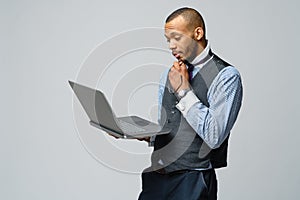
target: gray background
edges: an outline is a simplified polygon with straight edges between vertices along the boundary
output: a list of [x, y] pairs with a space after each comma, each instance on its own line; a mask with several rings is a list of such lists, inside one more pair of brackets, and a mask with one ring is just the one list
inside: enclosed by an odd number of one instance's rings
[[[299, 1], [293, 0], [282, 1], [274, 0], [247, 1], [229, 0], [225, 1], [207, 0], [188, 1], [178, 0], [160, 0], [144, 1], [136, 0], [118, 1], [114, 0], [106, 1], [30, 1], [0, 0], [0, 30], [1, 100], [0, 153], [1, 157], [0, 172], [0, 199], [90, 199], [136, 199], [141, 189], [141, 182], [138, 174], [122, 173], [102, 165], [89, 154], [79, 140], [73, 119], [72, 94], [67, 84], [68, 79], [75, 79], [82, 63], [92, 49], [108, 38], [123, 31], [141, 27], [162, 27], [166, 16], [176, 8], [186, 5], [194, 7], [203, 13], [208, 28], [208, 37], [215, 52], [235, 65], [242, 74], [245, 94], [242, 108], [238, 121], [232, 133], [229, 152], [229, 167], [218, 171], [219, 187], [219, 199], [225, 200], [240, 199], [298, 199], [300, 195], [297, 193], [300, 186], [298, 143], [300, 139], [297, 123], [299, 119], [299, 106], [300, 98], [297, 77], [300, 71], [297, 62], [299, 42]], [[129, 144], [139, 143], [134, 141]]]

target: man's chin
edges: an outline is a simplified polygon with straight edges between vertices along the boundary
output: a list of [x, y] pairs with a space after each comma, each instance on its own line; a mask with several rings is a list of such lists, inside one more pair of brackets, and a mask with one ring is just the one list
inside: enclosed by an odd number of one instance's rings
[[187, 58], [185, 56], [178, 54], [179, 55], [174, 55], [175, 58], [179, 61], [183, 61], [183, 62], [187, 61]]

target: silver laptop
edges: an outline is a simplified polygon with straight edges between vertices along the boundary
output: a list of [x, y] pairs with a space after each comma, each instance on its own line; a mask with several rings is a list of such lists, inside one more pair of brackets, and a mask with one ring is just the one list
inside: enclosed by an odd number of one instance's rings
[[141, 138], [170, 133], [171, 129], [164, 129], [157, 124], [136, 116], [116, 117], [112, 109], [105, 96], [102, 92], [71, 81], [69, 83], [89, 118], [91, 125], [111, 134], [117, 137], [124, 138]]

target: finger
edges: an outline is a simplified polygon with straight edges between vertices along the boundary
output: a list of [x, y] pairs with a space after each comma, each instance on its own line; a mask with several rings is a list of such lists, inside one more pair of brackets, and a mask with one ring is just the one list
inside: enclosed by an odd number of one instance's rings
[[183, 71], [187, 71], [187, 68], [185, 64], [183, 62], [180, 66], [180, 70]]
[[182, 60], [179, 60], [178, 63], [180, 67], [183, 63], [184, 64]]
[[169, 73], [169, 77], [175, 77], [179, 75], [180, 73], [177, 69], [173, 68], [172, 68]]
[[180, 72], [179, 70], [181, 69], [178, 69], [173, 66], [170, 71], [169, 74], [173, 75]]
[[180, 70], [180, 66], [178, 62], [175, 61], [173, 64], [173, 67], [177, 70], [179, 71]]
[[170, 70], [170, 73], [169, 74], [174, 72], [176, 70], [174, 66], [172, 66]]

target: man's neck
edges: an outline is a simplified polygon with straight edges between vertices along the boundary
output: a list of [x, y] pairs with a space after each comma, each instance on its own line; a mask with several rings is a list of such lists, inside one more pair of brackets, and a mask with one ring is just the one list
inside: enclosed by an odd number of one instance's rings
[[190, 62], [191, 64], [196, 65], [199, 63], [200, 63], [204, 60], [206, 60], [206, 59], [209, 55], [210, 50], [210, 46], [208, 41], [204, 42], [206, 43], [205, 48], [202, 47], [202, 49], [198, 55]]

